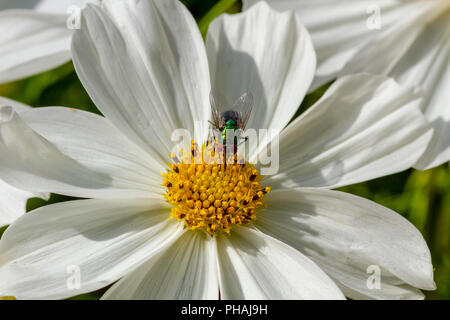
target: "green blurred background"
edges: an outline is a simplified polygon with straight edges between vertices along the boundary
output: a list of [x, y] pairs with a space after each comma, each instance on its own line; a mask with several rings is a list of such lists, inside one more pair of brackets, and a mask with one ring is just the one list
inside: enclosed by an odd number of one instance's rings
[[[414, 224], [422, 233], [431, 251], [435, 273], [435, 281], [437, 285], [437, 290], [430, 292], [426, 292], [427, 299], [450, 299], [450, 174], [448, 164], [423, 172], [412, 170], [339, 189], [374, 201], [391, 209], [401, 214]], [[99, 113], [80, 83], [76, 75], [72, 64], [68, 63], [54, 70], [20, 81], [0, 86], [0, 95], [22, 102], [35, 107], [52, 106], [63, 106], [76, 108]], [[206, 33], [209, 22], [219, 14], [225, 11], [233, 14], [241, 10], [241, 2], [233, 0], [185, 0], [183, 1], [198, 21], [202, 34]], [[29, 211], [49, 203], [71, 200], [72, 198], [53, 194], [48, 202], [38, 199], [32, 199], [28, 202], [27, 209]], [[324, 92], [328, 86], [324, 86], [307, 96], [296, 115], [297, 116], [314, 103]], [[72, 299], [98, 299], [105, 289], [92, 293], [76, 297]], [[0, 231], [1, 236], [5, 228]]]

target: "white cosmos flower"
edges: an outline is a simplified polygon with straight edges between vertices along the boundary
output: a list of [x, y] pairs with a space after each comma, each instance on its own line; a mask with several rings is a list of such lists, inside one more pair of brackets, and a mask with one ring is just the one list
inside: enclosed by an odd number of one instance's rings
[[75, 25], [79, 9], [83, 8], [86, 3], [99, 2], [95, 0], [0, 0], [0, 27], [3, 31], [0, 35], [0, 58], [2, 62], [0, 66], [0, 84], [24, 78], [56, 67], [71, 59], [70, 48], [71, 39], [73, 32], [71, 28]]
[[[423, 298], [420, 289], [435, 289], [430, 253], [422, 236], [406, 219], [388, 209], [362, 198], [329, 189], [378, 177], [407, 169], [422, 155], [433, 131], [419, 110], [420, 98], [416, 89], [403, 87], [386, 77], [361, 74], [340, 78], [317, 103], [292, 123], [287, 125], [300, 104], [314, 76], [315, 54], [308, 34], [294, 13], [277, 13], [262, 3], [241, 14], [221, 16], [211, 24], [205, 45], [193, 17], [183, 5], [173, 0], [122, 1], [106, 0], [102, 7], [88, 6], [83, 13], [82, 29], [74, 34], [72, 53], [77, 72], [86, 89], [105, 117], [77, 110], [56, 107], [35, 109], [19, 114], [7, 107], [1, 111], [10, 115], [0, 123], [0, 177], [16, 186], [92, 199], [71, 201], [42, 207], [23, 217], [7, 229], [0, 243], [0, 294], [25, 299], [64, 298], [113, 284], [103, 297], [111, 299], [218, 299], [257, 299], [342, 299], [344, 294], [353, 298]], [[259, 212], [252, 224], [234, 225], [229, 235], [220, 231], [216, 235], [188, 228], [187, 218], [180, 223], [168, 216], [181, 208], [168, 203], [162, 195], [166, 192], [161, 174], [168, 171], [169, 154], [174, 145], [170, 138], [174, 128], [186, 128], [194, 133], [194, 120], [208, 120], [211, 112], [208, 98], [212, 85], [232, 99], [246, 90], [254, 93], [255, 105], [248, 127], [283, 129], [280, 139], [280, 172], [264, 179], [259, 184], [273, 188], [265, 197], [262, 192], [250, 202], [264, 197], [267, 207]], [[243, 202], [225, 207], [225, 197], [232, 198], [231, 187], [218, 192], [219, 184], [197, 184], [212, 177], [239, 184], [236, 175], [204, 169], [171, 165], [171, 190], [183, 190], [181, 205], [192, 199], [209, 210], [213, 202], [206, 204], [201, 194], [223, 195], [215, 212], [243, 210]], [[381, 288], [372, 290], [367, 286], [368, 266], [378, 267], [381, 273]], [[80, 286], [66, 286], [73, 275], [69, 270], [80, 270]], [[199, 176], [182, 185], [174, 181], [194, 174]], [[241, 176], [245, 183], [258, 180], [245, 173]]]
[[[425, 88], [425, 94], [421, 108], [434, 129], [434, 136], [427, 150], [415, 166], [421, 170], [435, 167], [450, 160], [450, 108], [448, 104], [450, 97], [450, 0], [277, 0], [265, 0], [277, 10], [295, 10], [311, 34], [318, 59], [318, 69], [311, 90], [339, 76], [360, 72], [367, 72], [388, 75], [402, 84]], [[244, 0], [244, 7], [247, 8], [261, 0]]]
[[[48, 199], [50, 194], [42, 194], [25, 191], [12, 186], [0, 179], [0, 228], [10, 224], [26, 212], [26, 205], [29, 198], [36, 197], [40, 197], [44, 199]], [[0, 96], [0, 106], [13, 105], [16, 112], [21, 112], [29, 110], [30, 107]], [[0, 121], [3, 121], [4, 114], [0, 111]]]

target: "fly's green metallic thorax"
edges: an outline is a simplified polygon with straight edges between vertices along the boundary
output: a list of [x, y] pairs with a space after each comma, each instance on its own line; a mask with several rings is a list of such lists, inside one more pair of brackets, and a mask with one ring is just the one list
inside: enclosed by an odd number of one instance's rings
[[235, 131], [237, 128], [237, 123], [236, 121], [232, 119], [228, 119], [225, 123], [225, 125], [222, 130], [222, 140], [225, 141], [226, 141], [226, 132], [227, 130], [231, 130]]
[[225, 123], [224, 129], [228, 129], [235, 130], [237, 129], [237, 122], [233, 119], [228, 119]]

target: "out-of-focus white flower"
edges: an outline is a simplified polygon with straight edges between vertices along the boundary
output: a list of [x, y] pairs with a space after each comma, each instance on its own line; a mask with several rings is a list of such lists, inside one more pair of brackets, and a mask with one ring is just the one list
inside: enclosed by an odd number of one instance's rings
[[[359, 72], [367, 72], [388, 75], [402, 84], [424, 87], [425, 93], [421, 108], [434, 128], [434, 136], [428, 148], [415, 167], [422, 170], [432, 168], [450, 160], [450, 29], [450, 0], [418, 0], [414, 1], [394, 0], [264, 0], [280, 11], [295, 9], [311, 34], [318, 57], [318, 68], [315, 80], [312, 85], [313, 89], [339, 76]], [[261, 0], [244, 0], [244, 7], [246, 8]]]
[[[34, 197], [40, 197], [48, 200], [49, 194], [44, 194], [34, 193], [18, 189], [8, 184], [0, 179], [0, 227], [2, 227], [10, 224], [26, 212], [26, 204], [28, 199]], [[30, 107], [0, 96], [0, 106], [13, 105], [16, 112], [20, 113], [29, 110]], [[4, 121], [3, 117], [7, 116], [0, 111], [0, 122]]]
[[71, 59], [70, 48], [71, 39], [74, 29], [78, 26], [81, 10], [87, 3], [100, 2], [96, 0], [0, 0], [0, 84], [24, 78], [56, 67]]
[[[310, 37], [294, 13], [276, 13], [265, 4], [258, 4], [243, 14], [221, 16], [211, 24], [205, 46], [194, 19], [183, 5], [173, 0], [131, 1], [105, 0], [102, 7], [89, 6], [83, 12], [82, 29], [74, 34], [72, 52], [76, 70], [87, 91], [105, 117], [68, 108], [41, 108], [18, 114], [10, 108], [1, 109], [7, 116], [0, 125], [0, 176], [15, 186], [93, 199], [66, 202], [43, 207], [20, 219], [7, 230], [0, 242], [0, 295], [22, 298], [63, 298], [98, 289], [116, 282], [103, 297], [111, 299], [213, 299], [273, 299], [342, 299], [346, 295], [353, 298], [422, 298], [420, 290], [435, 288], [429, 250], [419, 231], [397, 213], [364, 199], [329, 189], [378, 177], [407, 169], [421, 156], [431, 138], [432, 130], [419, 108], [420, 96], [414, 88], [403, 87], [383, 76], [361, 74], [340, 78], [319, 101], [300, 117], [288, 125], [311, 83], [315, 72], [315, 55]], [[253, 92], [255, 105], [247, 127], [279, 129], [280, 172], [264, 178], [248, 164], [231, 166], [184, 164], [168, 165], [170, 153], [175, 145], [170, 137], [176, 128], [185, 128], [201, 137], [206, 135], [193, 121], [207, 121], [212, 113], [208, 99], [212, 85], [231, 99], [246, 91]], [[369, 287], [367, 267], [379, 267], [381, 288]], [[260, 211], [261, 199], [268, 206]], [[77, 274], [79, 281], [69, 282]]]

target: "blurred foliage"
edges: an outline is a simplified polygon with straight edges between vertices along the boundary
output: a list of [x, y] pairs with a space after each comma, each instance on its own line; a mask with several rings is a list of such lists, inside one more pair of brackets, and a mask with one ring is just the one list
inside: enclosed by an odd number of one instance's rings
[[[401, 214], [417, 227], [423, 235], [431, 251], [435, 273], [436, 291], [425, 293], [428, 299], [450, 299], [450, 172], [448, 164], [423, 172], [412, 170], [366, 182], [338, 189], [372, 200]], [[68, 63], [56, 69], [21, 81], [0, 86], [0, 95], [8, 97], [35, 107], [50, 106], [63, 106], [76, 108], [96, 113], [100, 113], [91, 100], [75, 74], [72, 63]], [[219, 0], [182, 0], [194, 15], [202, 28], [202, 32], [204, 36], [210, 21], [224, 10], [230, 13], [239, 11], [241, 7], [241, 1]], [[306, 97], [295, 116], [300, 115], [317, 101], [327, 89], [330, 84], [326, 84]], [[74, 198], [53, 194], [48, 202], [41, 199], [30, 199], [27, 206], [27, 212], [47, 204], [73, 200]], [[105, 290], [103, 289], [95, 292], [74, 297], [70, 299], [99, 299]], [[0, 228], [0, 236], [4, 232], [6, 228]]]

